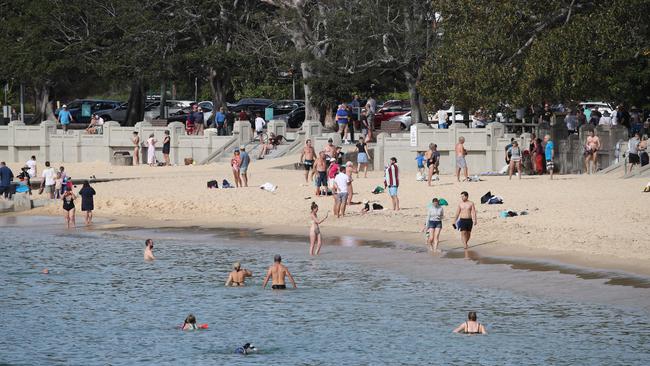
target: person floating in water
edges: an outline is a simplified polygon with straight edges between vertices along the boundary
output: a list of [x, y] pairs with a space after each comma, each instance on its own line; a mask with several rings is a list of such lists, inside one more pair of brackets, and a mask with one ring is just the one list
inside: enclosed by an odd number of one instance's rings
[[245, 286], [245, 277], [252, 277], [252, 272], [246, 269], [242, 269], [239, 262], [235, 262], [233, 265], [233, 271], [229, 275], [227, 280], [224, 286]]
[[297, 288], [296, 284], [292, 276], [287, 267], [281, 264], [281, 255], [275, 255], [274, 260], [274, 264], [270, 266], [266, 276], [263, 283], [263, 288], [265, 288], [270, 278], [272, 277], [272, 288], [277, 290], [282, 289], [286, 289], [285, 277], [288, 277], [292, 284], [293, 288]]
[[198, 325], [195, 317], [193, 314], [189, 314], [184, 321], [182, 328], [183, 331], [192, 330], [197, 330], [202, 328], [202, 325]]
[[312, 256], [319, 255], [322, 243], [322, 239], [319, 225], [327, 219], [329, 212], [327, 212], [325, 218], [319, 220], [317, 215], [318, 211], [318, 205], [314, 202], [312, 202], [311, 207], [311, 216], [310, 239], [310, 247], [309, 254]]
[[470, 311], [468, 314], [468, 321], [461, 324], [455, 329], [452, 331], [455, 333], [461, 333], [471, 335], [475, 335], [479, 334], [486, 335], [487, 333], [485, 326], [478, 322], [477, 321], [477, 317], [476, 312]]
[[152, 239], [147, 239], [145, 242], [144, 256], [144, 260], [147, 261], [152, 261], [156, 259], [153, 253], [154, 244]]
[[235, 353], [238, 354], [247, 355], [254, 352], [257, 352], [257, 350], [255, 346], [249, 343], [247, 343], [242, 346], [238, 347], [235, 349]]

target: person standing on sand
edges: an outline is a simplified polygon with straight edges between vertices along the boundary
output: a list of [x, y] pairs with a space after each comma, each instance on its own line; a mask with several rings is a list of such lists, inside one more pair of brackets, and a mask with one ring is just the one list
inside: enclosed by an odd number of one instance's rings
[[467, 152], [464, 146], [465, 139], [461, 135], [458, 142], [455, 147], [456, 161], [456, 171], [457, 181], [460, 182], [460, 173], [463, 169], [464, 177], [464, 181], [468, 181], [468, 169], [466, 159]]
[[333, 145], [333, 139], [329, 137], [328, 142], [324, 149], [325, 154], [328, 159], [335, 158], [336, 158], [336, 146]]
[[395, 157], [391, 157], [390, 161], [390, 165], [386, 168], [385, 172], [384, 187], [388, 189], [388, 193], [391, 199], [392, 205], [394, 211], [400, 211], [398, 194], [399, 180], [399, 170], [397, 164], [397, 160]]
[[356, 145], [355, 151], [357, 154], [357, 161], [358, 165], [357, 172], [357, 178], [359, 178], [359, 172], [363, 169], [364, 174], [364, 178], [367, 178], [367, 173], [368, 165], [370, 158], [368, 151], [367, 143], [364, 141], [364, 137], [360, 136], [357, 144]]
[[30, 159], [24, 164], [29, 168], [27, 172], [28, 172], [30, 178], [35, 178], [37, 174], [37, 167], [36, 158], [33, 154]]
[[14, 178], [14, 175], [10, 168], [6, 166], [6, 164], [3, 160], [0, 164], [0, 198], [4, 199], [9, 198], [12, 193], [11, 184]]
[[315, 195], [318, 196], [323, 195], [327, 195], [327, 167], [326, 156], [324, 152], [320, 152], [315, 162], [314, 167], [315, 173], [317, 174], [316, 179], [316, 190]]
[[426, 165], [428, 169], [428, 176], [427, 178], [428, 186], [431, 186], [432, 182], [433, 175], [439, 174], [439, 166], [440, 154], [437, 150], [437, 145], [433, 143], [429, 143], [429, 150], [425, 153], [425, 157]]
[[320, 229], [320, 224], [324, 222], [328, 217], [329, 212], [327, 212], [325, 218], [319, 220], [317, 215], [318, 211], [318, 205], [314, 202], [312, 202], [311, 207], [311, 212], [310, 219], [311, 217], [310, 238], [310, 247], [309, 252], [310, 256], [319, 255], [322, 243], [322, 239]]
[[54, 194], [56, 174], [55, 170], [50, 166], [50, 162], [46, 160], [45, 164], [45, 168], [42, 173], [41, 187], [40, 188], [42, 194], [43, 190], [48, 195], [49, 199], [54, 199]]
[[237, 148], [233, 154], [233, 156], [230, 163], [232, 168], [233, 173], [233, 177], [235, 182], [236, 187], [242, 187], [242, 184], [240, 174], [240, 169], [241, 163], [240, 152]]
[[545, 148], [544, 146], [545, 152], [546, 169], [550, 176], [551, 181], [553, 179], [554, 169], [554, 161], [553, 163], [554, 155], [554, 144], [551, 138], [548, 134], [544, 136]]
[[133, 155], [133, 165], [136, 166], [140, 164], [140, 138], [137, 131], [133, 131], [133, 135], [131, 140], [134, 146]]
[[591, 130], [586, 140], [585, 147], [585, 171], [587, 175], [592, 173], [591, 165], [593, 164], [593, 170], [594, 174], [597, 170], [598, 164], [598, 159], [597, 155], [599, 150], [601, 146], [600, 141], [598, 136], [595, 136], [595, 131]]
[[227, 280], [224, 285], [227, 287], [231, 286], [236, 287], [241, 286], [245, 286], [245, 279], [252, 276], [252, 272], [246, 269], [241, 268], [240, 262], [235, 262], [233, 265], [233, 271], [229, 275]]
[[90, 185], [88, 180], [84, 180], [83, 186], [79, 192], [82, 200], [82, 211], [85, 212], [85, 224], [88, 225], [92, 224], [93, 213], [94, 207], [94, 199], [93, 197], [96, 193], [94, 189]]
[[287, 267], [281, 264], [281, 255], [275, 255], [274, 260], [274, 264], [269, 267], [267, 274], [263, 282], [263, 288], [265, 288], [268, 282], [272, 277], [272, 289], [277, 290], [282, 290], [286, 289], [285, 277], [288, 277], [292, 284], [294, 289], [297, 288], [296, 284], [292, 276]]
[[164, 133], [163, 144], [162, 153], [165, 166], [170, 166], [170, 160], [169, 156], [170, 152], [170, 134], [169, 130], [165, 130]]
[[147, 142], [147, 154], [148, 158], [147, 161], [149, 165], [153, 167], [154, 166], [156, 162], [155, 153], [155, 145], [157, 142], [153, 133], [151, 133]]
[[347, 200], [347, 204], [348, 206], [352, 204], [352, 199], [354, 193], [352, 181], [353, 183], [352, 174], [355, 173], [358, 175], [358, 170], [355, 169], [353, 163], [350, 161], [348, 161], [345, 166], [345, 172], [348, 177], [349, 181]]
[[[351, 184], [351, 180], [346, 172], [346, 166], [340, 166], [339, 169], [339, 173], [334, 177], [333, 182], [333, 186], [332, 190], [334, 197], [335, 202], [333, 210], [337, 218], [343, 217], [345, 215], [345, 211], [348, 199], [348, 196]], [[332, 167], [338, 166], [337, 164], [332, 164]]]
[[428, 232], [427, 243], [431, 252], [441, 252], [438, 248], [439, 244], [439, 239], [442, 228], [442, 221], [444, 217], [444, 210], [442, 206], [440, 206], [438, 198], [433, 198], [431, 206], [429, 206], [428, 210], [427, 219], [424, 227]]
[[145, 242], [144, 256], [144, 260], [147, 261], [152, 261], [156, 259], [154, 255], [153, 254], [154, 243], [152, 239], [147, 239]]
[[508, 151], [509, 156], [510, 154], [509, 171], [509, 178], [510, 180], [516, 167], [519, 179], [521, 179], [522, 175], [521, 163], [522, 157], [522, 152], [519, 146], [517, 141], [513, 141], [511, 146]]
[[240, 147], [240, 160], [241, 158], [240, 173], [241, 181], [244, 187], [248, 187], [248, 180], [247, 171], [250, 164], [250, 158], [249, 154], [245, 151], [245, 146], [243, 145], [241, 146]]
[[461, 240], [463, 243], [464, 249], [468, 249], [468, 243], [471, 237], [471, 233], [473, 226], [477, 225], [476, 210], [474, 203], [468, 200], [468, 193], [464, 190], [461, 194], [461, 201], [458, 206], [453, 222], [454, 229], [460, 230]]
[[313, 171], [314, 166], [314, 162], [316, 154], [310, 139], [307, 139], [306, 141], [300, 157], [300, 163], [303, 164], [305, 171], [305, 182], [308, 183], [313, 178], [314, 170]]
[[76, 227], [76, 223], [75, 210], [76, 210], [74, 202], [76, 197], [72, 191], [67, 188], [62, 198], [63, 203], [64, 215], [68, 229]]
[[484, 326], [477, 321], [477, 317], [476, 312], [472, 311], [468, 315], [468, 321], [463, 323], [453, 330], [453, 333], [461, 333], [471, 335], [479, 335], [477, 334], [487, 335], [487, 332]]

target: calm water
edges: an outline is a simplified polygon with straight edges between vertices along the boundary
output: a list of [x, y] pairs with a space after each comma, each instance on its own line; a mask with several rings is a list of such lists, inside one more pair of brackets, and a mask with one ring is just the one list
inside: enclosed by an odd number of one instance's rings
[[[237, 248], [242, 239], [197, 234], [190, 240], [169, 239], [156, 241], [156, 263], [142, 262], [143, 232], [77, 232], [72, 234], [44, 225], [35, 231], [13, 226], [2, 228], [0, 267], [0, 319], [4, 329], [0, 338], [0, 362], [12, 365], [233, 365], [244, 364], [289, 365], [465, 364], [500, 365], [548, 364], [559, 365], [647, 365], [650, 358], [650, 327], [645, 312], [520, 295], [504, 290], [478, 289], [452, 282], [415, 280], [384, 270], [354, 265], [344, 260], [310, 259], [304, 255], [304, 248], [287, 249], [286, 244], [267, 242], [262, 250], [247, 245]], [[282, 248], [286, 263], [297, 279], [299, 289], [280, 292], [261, 289], [262, 276], [277, 248]], [[454, 335], [450, 330], [464, 320], [467, 310], [476, 310], [491, 334], [485, 337]], [[235, 289], [222, 286], [232, 262], [239, 260], [256, 275], [249, 287]], [[191, 311], [201, 323], [209, 323], [209, 331], [183, 332], [175, 329]], [[258, 354], [244, 357], [232, 354], [235, 347], [250, 341], [261, 350]], [[51, 270], [49, 276], [39, 273], [45, 266]]]

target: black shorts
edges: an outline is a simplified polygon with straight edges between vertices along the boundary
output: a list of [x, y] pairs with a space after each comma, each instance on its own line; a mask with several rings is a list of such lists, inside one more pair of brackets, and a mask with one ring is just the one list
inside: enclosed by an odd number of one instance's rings
[[630, 153], [629, 152], [628, 159], [629, 163], [634, 164], [639, 164], [640, 162], [640, 157], [638, 154]]
[[304, 160], [303, 164], [305, 169], [305, 170], [310, 171], [313, 166], [314, 160]]
[[8, 187], [0, 187], [0, 196], [4, 196], [6, 197], [10, 196], [12, 192], [12, 187], [10, 186], [6, 186]]
[[272, 289], [277, 290], [281, 290], [286, 289], [286, 285], [282, 284], [283, 285], [272, 285]]
[[325, 172], [320, 172], [319, 170], [316, 185], [318, 186], [327, 187], [327, 173]]
[[458, 220], [458, 229], [461, 231], [466, 231], [471, 232], [473, 227], [473, 220], [471, 219], [462, 218]]

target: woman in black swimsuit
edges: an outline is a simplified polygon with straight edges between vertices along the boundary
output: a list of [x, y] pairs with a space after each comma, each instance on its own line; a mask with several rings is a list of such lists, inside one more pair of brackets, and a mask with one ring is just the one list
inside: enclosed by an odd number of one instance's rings
[[165, 167], [170, 165], [169, 153], [170, 155], [170, 134], [169, 130], [165, 130], [164, 135], [163, 142], [163, 146], [162, 150]]
[[472, 311], [468, 315], [468, 320], [457, 327], [453, 332], [456, 333], [461, 333], [471, 335], [476, 335], [480, 334], [485, 335], [487, 334], [485, 327], [477, 321], [477, 317], [476, 312]]
[[64, 215], [67, 225], [68, 229], [76, 227], [75, 218], [75, 206], [74, 201], [76, 198], [75, 194], [70, 190], [66, 189], [64, 193], [62, 198], [63, 202]]
[[244, 286], [246, 277], [252, 277], [252, 272], [246, 269], [242, 269], [240, 264], [241, 263], [237, 262], [233, 264], [233, 270], [230, 274], [224, 286], [231, 286], [235, 287], [240, 286]]
[[428, 173], [427, 182], [430, 187], [434, 173], [435, 175], [439, 174], [439, 169], [438, 169], [440, 154], [437, 150], [437, 145], [433, 143], [429, 143], [429, 149], [425, 155], [426, 161], [426, 165], [428, 169]]

